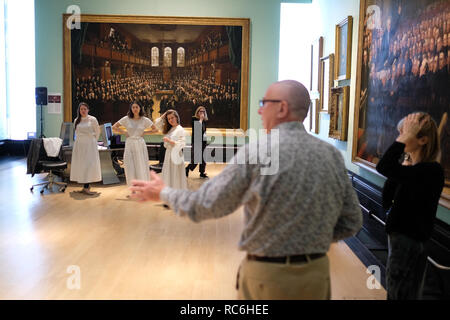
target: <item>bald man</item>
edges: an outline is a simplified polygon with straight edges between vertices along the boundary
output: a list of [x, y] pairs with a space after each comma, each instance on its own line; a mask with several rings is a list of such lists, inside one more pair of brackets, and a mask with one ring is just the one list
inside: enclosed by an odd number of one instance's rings
[[278, 154], [271, 154], [271, 162], [279, 161], [278, 172], [264, 175], [267, 158], [262, 161], [255, 161], [257, 148], [247, 145], [243, 146], [220, 174], [202, 185], [197, 191], [175, 190], [165, 186], [161, 179], [152, 171], [152, 181], [135, 181], [131, 189], [134, 193], [134, 198], [141, 200], [164, 201], [180, 216], [185, 216], [196, 222], [208, 219], [219, 218], [234, 212], [243, 204], [245, 222], [238, 249], [248, 252], [238, 271], [238, 299], [331, 299], [329, 261], [326, 254], [332, 242], [354, 235], [362, 226], [362, 216], [357, 198], [348, 178], [343, 159], [339, 151], [329, 144], [307, 133], [302, 123], [307, 114], [310, 101], [309, 93], [303, 85], [293, 80], [275, 82], [267, 90], [258, 110], [269, 138], [272, 150], [279, 150]]

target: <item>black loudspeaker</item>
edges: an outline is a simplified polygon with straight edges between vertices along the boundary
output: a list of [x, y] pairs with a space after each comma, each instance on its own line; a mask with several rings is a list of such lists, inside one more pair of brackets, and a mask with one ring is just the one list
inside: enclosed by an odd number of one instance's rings
[[36, 87], [35, 93], [36, 103], [38, 105], [47, 105], [47, 87]]

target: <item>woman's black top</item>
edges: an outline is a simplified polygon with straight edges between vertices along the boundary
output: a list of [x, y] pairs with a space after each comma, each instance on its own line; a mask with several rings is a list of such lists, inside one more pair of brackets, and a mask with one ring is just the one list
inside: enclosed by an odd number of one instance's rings
[[391, 208], [386, 220], [386, 232], [389, 234], [393, 232], [401, 233], [420, 241], [427, 241], [430, 237], [433, 229], [434, 221], [439, 200], [444, 184], [444, 173], [441, 165], [437, 162], [421, 162], [411, 166], [403, 166], [399, 161], [404, 152], [405, 144], [398, 142], [394, 142], [388, 149], [379, 162], [376, 167], [377, 171], [387, 177], [383, 190], [383, 207], [386, 209]]

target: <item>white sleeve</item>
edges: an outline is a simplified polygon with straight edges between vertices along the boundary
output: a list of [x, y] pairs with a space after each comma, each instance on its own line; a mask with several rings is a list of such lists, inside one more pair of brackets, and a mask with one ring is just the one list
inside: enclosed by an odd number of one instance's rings
[[100, 127], [96, 118], [92, 116], [91, 119], [91, 123], [93, 131], [93, 135], [97, 138], [95, 139], [98, 140], [100, 135]]
[[160, 117], [156, 119], [154, 124], [157, 129], [162, 132], [163, 130], [164, 125], [164, 121], [162, 117]]
[[149, 118], [145, 117], [144, 118], [145, 128], [148, 128], [152, 126], [153, 124], [153, 123]]
[[128, 127], [128, 116], [125, 116], [121, 118], [118, 122], [118, 123], [126, 128]]
[[[255, 172], [259, 172], [257, 165], [241, 164], [235, 164], [231, 161], [222, 171], [219, 175], [202, 184], [198, 190], [194, 191], [190, 190], [174, 189], [166, 186], [160, 193], [161, 200], [167, 203], [179, 216], [187, 216], [192, 220], [196, 222], [208, 219], [223, 217], [233, 212], [241, 205], [247, 202], [251, 197], [250, 185], [255, 175]], [[227, 201], [222, 200], [227, 198]]]
[[180, 126], [179, 126], [174, 133], [173, 140], [176, 142], [175, 147], [180, 149], [184, 147], [185, 147], [185, 129]]

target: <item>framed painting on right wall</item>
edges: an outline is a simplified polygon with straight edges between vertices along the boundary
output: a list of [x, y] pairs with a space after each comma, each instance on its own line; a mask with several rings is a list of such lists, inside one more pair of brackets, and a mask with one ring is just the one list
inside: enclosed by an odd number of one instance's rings
[[355, 102], [352, 161], [356, 164], [376, 173], [375, 166], [386, 150], [398, 136], [397, 125], [402, 118], [413, 112], [425, 112], [431, 115], [439, 128], [441, 148], [441, 163], [445, 173], [445, 186], [439, 203], [443, 206], [450, 209], [450, 122], [448, 118], [450, 111], [450, 79], [449, 75], [450, 57], [450, 20], [450, 1], [433, 0], [384, 1], [380, 0], [360, 0], [360, 12]]

